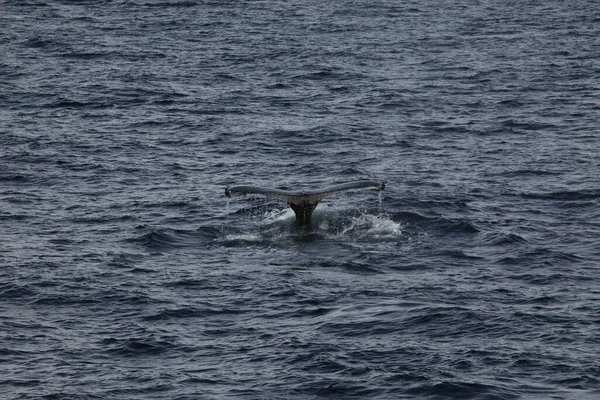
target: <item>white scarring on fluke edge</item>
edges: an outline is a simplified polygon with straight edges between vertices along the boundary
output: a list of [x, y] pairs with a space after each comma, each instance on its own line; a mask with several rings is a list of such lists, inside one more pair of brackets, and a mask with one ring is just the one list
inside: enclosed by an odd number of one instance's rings
[[333, 194], [354, 189], [367, 188], [375, 188], [381, 190], [385, 188], [385, 183], [369, 180], [361, 180], [337, 185], [319, 190], [299, 191], [301, 192], [276, 189], [270, 189], [251, 186], [237, 186], [225, 189], [225, 195], [230, 198], [232, 194], [238, 193], [241, 194], [257, 194], [287, 202], [295, 213], [297, 226], [301, 228], [311, 229], [311, 219], [313, 211], [321, 200]]

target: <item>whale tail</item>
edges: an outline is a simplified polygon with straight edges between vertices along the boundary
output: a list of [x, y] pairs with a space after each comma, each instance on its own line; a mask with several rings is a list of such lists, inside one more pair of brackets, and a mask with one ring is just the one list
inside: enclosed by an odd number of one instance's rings
[[254, 194], [263, 195], [270, 198], [286, 201], [295, 213], [296, 217], [296, 225], [301, 228], [311, 229], [312, 215], [313, 211], [321, 200], [336, 193], [355, 189], [366, 188], [375, 188], [381, 190], [385, 188], [385, 183], [369, 180], [362, 180], [336, 185], [319, 190], [305, 191], [300, 192], [276, 189], [269, 189], [252, 186], [238, 186], [225, 189], [225, 195], [230, 198], [232, 194]]

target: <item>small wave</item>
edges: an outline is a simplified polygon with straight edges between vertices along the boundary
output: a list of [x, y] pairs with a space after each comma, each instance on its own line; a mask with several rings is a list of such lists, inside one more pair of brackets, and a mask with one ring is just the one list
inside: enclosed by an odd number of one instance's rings
[[567, 201], [594, 200], [600, 199], [600, 189], [594, 190], [565, 191], [559, 191], [547, 193], [524, 193], [520, 195], [525, 198], [545, 200], [563, 200]]
[[559, 176], [563, 172], [538, 169], [522, 168], [524, 169], [518, 169], [499, 172], [490, 173], [487, 175], [494, 176], [501, 176], [520, 179], [524, 177], [530, 176], [534, 177], [539, 176]]
[[58, 43], [55, 42], [51, 40], [48, 40], [39, 36], [29, 38], [22, 43], [24, 47], [26, 47], [36, 49], [44, 48], [52, 46], [58, 46]]
[[440, 250], [436, 255], [445, 256], [456, 259], [475, 260], [482, 259], [482, 257], [477, 256], [468, 254], [463, 251], [456, 249], [452, 250], [448, 249], [444, 250]]
[[477, 233], [481, 230], [473, 223], [469, 221], [464, 219], [459, 219], [441, 218], [437, 220], [437, 226], [444, 231], [450, 233], [464, 233], [466, 234]]
[[181, 347], [167, 340], [157, 340], [153, 338], [130, 338], [126, 339], [106, 338], [99, 343], [108, 350], [106, 351], [117, 353], [123, 355], [135, 356], [144, 355], [158, 355]]
[[376, 274], [381, 272], [371, 264], [362, 262], [352, 261], [345, 261], [341, 262], [328, 260], [312, 264], [322, 269], [333, 268], [337, 268], [345, 270], [350, 273], [357, 274]]
[[543, 274], [525, 273], [511, 276], [508, 278], [515, 280], [523, 281], [531, 285], [550, 285], [554, 284], [558, 282], [562, 282], [577, 279], [567, 275], [563, 274], [551, 274], [547, 275]]
[[162, 8], [173, 7], [192, 7], [198, 5], [198, 1], [187, 1], [183, 0], [185, 1], [168, 1], [156, 3], [152, 2], [145, 3], [145, 6], [150, 7], [158, 7]]
[[[100, 400], [106, 397], [101, 396], [93, 394], [84, 394], [80, 391], [74, 390], [69, 391], [64, 391], [56, 392], [45, 394], [42, 398], [45, 400], [62, 400], [66, 399], [89, 400]], [[31, 384], [33, 386], [37, 386], [41, 385], [41, 382], [37, 380], [33, 380]]]
[[134, 254], [122, 253], [117, 255], [116, 255], [109, 261], [108, 265], [113, 267], [122, 268], [131, 268], [135, 266], [142, 259], [142, 255]]
[[127, 215], [109, 215], [87, 216], [78, 216], [71, 219], [72, 222], [78, 224], [87, 224], [85, 225], [94, 224], [106, 224], [114, 222], [120, 222], [133, 221], [137, 219], [137, 218], [131, 215], [125, 214]]
[[522, 251], [512, 255], [503, 257], [497, 260], [498, 263], [508, 265], [518, 265], [543, 266], [561, 265], [565, 266], [570, 263], [575, 263], [581, 261], [581, 257], [577, 256], [576, 254], [543, 248], [537, 248], [537, 249]]
[[91, 60], [103, 58], [107, 57], [111, 54], [102, 52], [85, 51], [81, 51], [71, 50], [72, 51], [63, 52], [61, 55], [62, 58], [71, 59], [87, 60]]
[[144, 246], [151, 249], [166, 249], [171, 248], [180, 247], [180, 244], [178, 243], [177, 236], [174, 231], [170, 230], [153, 230], [134, 240], [140, 243]]
[[554, 127], [554, 125], [539, 122], [527, 121], [517, 121], [513, 119], [509, 119], [502, 122], [502, 126], [511, 130], [536, 131], [549, 129]]
[[359, 73], [350, 73], [343, 71], [331, 68], [323, 68], [317, 71], [307, 71], [299, 74], [293, 75], [290, 77], [295, 80], [313, 80], [317, 81], [326, 80], [336, 80], [338, 84], [341, 81], [355, 79], [359, 79], [365, 77]]
[[520, 304], [524, 304], [543, 305], [557, 304], [561, 301], [555, 296], [545, 295], [537, 297], [526, 299], [519, 302]]
[[0, 173], [0, 182], [17, 183], [26, 183], [31, 181], [31, 177], [23, 174], [4, 173]]
[[477, 399], [490, 398], [501, 400], [518, 399], [520, 396], [510, 391], [497, 387], [478, 383], [454, 381], [446, 381], [434, 384], [430, 383], [418, 385], [408, 390], [407, 393], [421, 398], [428, 398], [435, 395], [435, 398], [448, 398]]
[[[566, 368], [566, 371], [562, 371], [566, 376], [563, 378], [551, 380], [550, 382], [561, 386], [562, 387], [567, 387], [571, 389], [584, 390], [588, 388], [595, 388], [599, 387], [600, 383], [600, 379], [597, 378], [591, 375], [584, 375], [580, 376], [574, 374], [570, 368]], [[595, 389], [595, 396], [600, 394], [600, 390]], [[589, 398], [595, 397], [589, 392], [590, 396]]]
[[432, 217], [428, 217], [418, 213], [416, 212], [402, 211], [400, 212], [396, 212], [394, 215], [394, 219], [400, 220], [404, 222], [415, 222], [428, 221], [433, 219]]
[[187, 279], [182, 279], [166, 283], [165, 286], [169, 287], [194, 289], [196, 288], [201, 289], [205, 289], [209, 288], [217, 290], [217, 288], [211, 281], [210, 279], [201, 279], [185, 278]]
[[527, 243], [527, 240], [521, 236], [517, 234], [512, 233], [492, 232], [494, 233], [489, 233], [485, 234], [481, 240], [481, 244], [500, 245], [507, 245], [512, 244]]
[[53, 293], [41, 294], [41, 293], [36, 296], [38, 297], [29, 303], [32, 304], [38, 305], [61, 306], [85, 305], [94, 304], [98, 304], [102, 303], [102, 299], [98, 298], [93, 295], [83, 296], [75, 294], [59, 294]]
[[0, 299], [8, 300], [23, 299], [30, 299], [38, 293], [31, 289], [29, 285], [23, 285], [8, 283], [0, 287]]
[[140, 236], [128, 239], [126, 241], [140, 244], [144, 247], [151, 250], [164, 250], [192, 246], [196, 245], [202, 242], [214, 240], [220, 233], [220, 229], [210, 226], [204, 226], [195, 231], [190, 230], [163, 228], [153, 229], [146, 233]]
[[266, 89], [272, 89], [270, 90], [277, 89], [288, 89], [292, 87], [291, 85], [279, 82], [276, 83], [272, 84], [270, 84], [265, 86]]
[[19, 214], [3, 214], [1, 215], [0, 216], [0, 221], [23, 221], [29, 219], [33, 218], [32, 217], [31, 215]]
[[[403, 199], [405, 206], [414, 207], [418, 209], [423, 210], [430, 212], [437, 212], [437, 213], [450, 211], [451, 212], [459, 212], [470, 211], [469, 203], [468, 199], [437, 200], [417, 200]], [[421, 181], [416, 183], [420, 185]]]
[[181, 306], [183, 307], [161, 309], [149, 315], [142, 317], [142, 319], [149, 321], [173, 319], [182, 319], [191, 318], [208, 317], [226, 314], [239, 314], [241, 311], [237, 309], [220, 308], [215, 306], [197, 307]]

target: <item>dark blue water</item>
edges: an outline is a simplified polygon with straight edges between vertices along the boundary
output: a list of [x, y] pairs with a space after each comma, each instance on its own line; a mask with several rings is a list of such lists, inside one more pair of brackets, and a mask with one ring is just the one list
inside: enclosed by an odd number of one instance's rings
[[[595, 399], [600, 397], [600, 11], [596, 1], [301, 1], [93, 1], [7, 0], [0, 3], [0, 399]], [[385, 192], [362, 190], [325, 199], [316, 210], [313, 233], [295, 231], [293, 212], [283, 203], [266, 199], [223, 196], [224, 187], [244, 184], [310, 189], [360, 179], [385, 180]]]

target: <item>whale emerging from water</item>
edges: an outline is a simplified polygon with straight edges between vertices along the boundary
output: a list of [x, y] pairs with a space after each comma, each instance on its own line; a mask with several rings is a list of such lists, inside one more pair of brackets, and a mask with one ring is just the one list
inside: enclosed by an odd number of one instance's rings
[[300, 228], [311, 229], [312, 213], [320, 201], [326, 197], [336, 193], [355, 189], [366, 188], [375, 188], [381, 190], [385, 188], [385, 183], [369, 180], [361, 180], [332, 186], [319, 190], [297, 191], [292, 191], [277, 189], [270, 189], [251, 186], [237, 186], [225, 189], [225, 195], [230, 198], [232, 194], [238, 193], [241, 194], [254, 194], [263, 195], [270, 198], [286, 201], [295, 213], [296, 217], [296, 225]]

